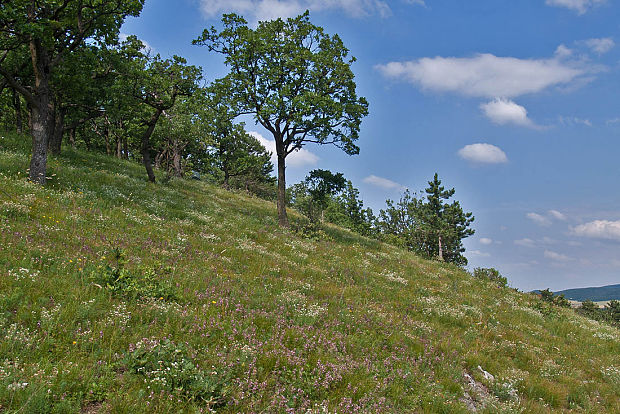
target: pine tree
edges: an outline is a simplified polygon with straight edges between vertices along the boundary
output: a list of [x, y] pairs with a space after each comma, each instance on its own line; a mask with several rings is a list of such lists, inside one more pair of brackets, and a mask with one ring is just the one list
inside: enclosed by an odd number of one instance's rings
[[436, 257], [440, 260], [466, 266], [467, 260], [462, 254], [465, 250], [462, 243], [463, 239], [474, 234], [476, 230], [469, 228], [474, 219], [472, 213], [465, 213], [457, 200], [450, 204], [446, 202], [455, 195], [455, 189], [446, 190], [436, 172], [432, 181], [428, 182], [429, 186], [425, 191], [427, 195], [427, 200], [422, 209], [421, 231], [424, 235], [424, 249], [429, 257]]

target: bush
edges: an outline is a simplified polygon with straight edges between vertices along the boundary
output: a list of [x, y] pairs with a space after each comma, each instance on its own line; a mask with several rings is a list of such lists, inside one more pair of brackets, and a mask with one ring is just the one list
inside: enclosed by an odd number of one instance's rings
[[545, 302], [547, 302], [557, 306], [567, 308], [571, 306], [569, 300], [566, 299], [563, 294], [560, 295], [556, 295], [547, 288], [547, 289], [540, 291], [541, 299]]
[[115, 266], [106, 265], [91, 274], [91, 280], [109, 290], [114, 294], [134, 298], [150, 298], [170, 300], [177, 299], [174, 290], [170, 284], [160, 281], [156, 276], [155, 270], [151, 268], [143, 268], [138, 272], [132, 272], [125, 267], [125, 262], [124, 255], [121, 250], [115, 248], [114, 252]]
[[151, 389], [167, 391], [178, 397], [183, 397], [187, 399], [201, 402], [212, 408], [222, 405], [225, 399], [225, 381], [222, 375], [215, 370], [208, 374], [199, 369], [187, 355], [187, 349], [181, 344], [176, 344], [168, 339], [160, 340], [146, 338], [131, 346], [125, 360], [127, 367], [132, 373], [143, 376]]
[[500, 287], [507, 287], [508, 283], [507, 278], [502, 276], [499, 271], [493, 268], [475, 268], [473, 274], [474, 277], [481, 279], [490, 281], [496, 284]]

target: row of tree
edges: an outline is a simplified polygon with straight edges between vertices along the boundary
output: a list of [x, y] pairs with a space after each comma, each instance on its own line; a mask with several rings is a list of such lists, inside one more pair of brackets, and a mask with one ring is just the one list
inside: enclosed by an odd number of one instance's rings
[[354, 61], [339, 37], [326, 34], [322, 28], [312, 24], [307, 13], [292, 19], [262, 22], [253, 30], [242, 17], [232, 14], [223, 16], [221, 27], [207, 29], [193, 42], [223, 55], [230, 71], [228, 75], [206, 86], [202, 85], [202, 71], [176, 55], [167, 59], [149, 54], [135, 36], [119, 42], [119, 30], [126, 16], [139, 16], [145, 0], [41, 0], [12, 0], [0, 3], [0, 105], [10, 110], [11, 116], [2, 115], [2, 122], [13, 122], [19, 132], [28, 129], [32, 136], [32, 155], [29, 174], [32, 181], [45, 186], [48, 151], [59, 155], [64, 140], [83, 143], [90, 150], [102, 149], [119, 157], [141, 159], [150, 182], [157, 180], [153, 168], [162, 167], [178, 177], [189, 169], [200, 172], [217, 172], [226, 186], [242, 183], [246, 187], [272, 184], [270, 156], [256, 140], [245, 132], [243, 125], [234, 121], [241, 115], [250, 115], [272, 135], [276, 145], [278, 214], [281, 226], [288, 226], [286, 211], [286, 157], [308, 143], [334, 144], [349, 154], [358, 154], [357, 140], [362, 118], [368, 114], [366, 99], [357, 96], [351, 65]]
[[[204, 85], [202, 70], [178, 56], [167, 58], [151, 54], [135, 35], [119, 40], [119, 30], [126, 16], [138, 16], [145, 0], [41, 0], [14, 0], [0, 3], [0, 122], [32, 134], [32, 155], [29, 174], [31, 180], [45, 186], [48, 151], [60, 155], [64, 142], [143, 163], [149, 181], [156, 182], [155, 168], [181, 178], [188, 171], [213, 177], [227, 188], [238, 187], [277, 198], [279, 224], [287, 227], [286, 157], [310, 143], [335, 145], [350, 155], [360, 152], [356, 144], [362, 118], [368, 114], [367, 100], [357, 96], [351, 64], [355, 61], [337, 35], [329, 35], [310, 22], [308, 12], [292, 19], [261, 22], [252, 29], [241, 16], [224, 14], [221, 27], [207, 29], [193, 43], [223, 55], [230, 72], [224, 77]], [[436, 174], [423, 199], [407, 191], [397, 203], [389, 201], [377, 218], [369, 208], [364, 208], [357, 189], [341, 175], [316, 169], [301, 183], [289, 189], [288, 199], [314, 222], [326, 220], [409, 248], [428, 257], [464, 264], [462, 239], [471, 235], [472, 213], [464, 213], [458, 202], [448, 203], [455, 190], [445, 190]], [[271, 134], [276, 144], [277, 178], [272, 178], [271, 154], [236, 121], [242, 115], [251, 116]]]
[[425, 198], [406, 191], [398, 202], [386, 201], [387, 207], [376, 216], [370, 208], [365, 208], [359, 196], [359, 191], [340, 173], [335, 174], [326, 170], [314, 170], [300, 183], [296, 184], [289, 189], [289, 198], [292, 205], [308, 217], [311, 222], [316, 223], [326, 221], [343, 226], [366, 236], [375, 237], [387, 242], [404, 247], [428, 258], [434, 258], [459, 265], [467, 265], [463, 240], [476, 232], [470, 226], [474, 220], [473, 214], [464, 212], [458, 201], [448, 202], [456, 194], [454, 189], [446, 190], [436, 173], [425, 192]]

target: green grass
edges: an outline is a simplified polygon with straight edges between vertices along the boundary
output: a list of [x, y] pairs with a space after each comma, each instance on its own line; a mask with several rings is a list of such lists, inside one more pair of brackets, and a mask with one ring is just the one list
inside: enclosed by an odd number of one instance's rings
[[[146, 182], [143, 169], [137, 164], [71, 149], [49, 161], [50, 184], [44, 189], [28, 182], [24, 176], [29, 162], [27, 138], [5, 135], [0, 140], [0, 412], [31, 413], [253, 412], [338, 413], [368, 412], [467, 413], [463, 395], [467, 392], [483, 413], [620, 412], [620, 331], [581, 317], [569, 309], [553, 308], [532, 296], [480, 281], [451, 265], [424, 260], [408, 252], [331, 226], [318, 242], [279, 228], [274, 204], [195, 181], [174, 180], [157, 186]], [[464, 378], [465, 372], [489, 393], [475, 393]], [[478, 367], [495, 376], [492, 381]], [[302, 219], [291, 212], [293, 222]]]

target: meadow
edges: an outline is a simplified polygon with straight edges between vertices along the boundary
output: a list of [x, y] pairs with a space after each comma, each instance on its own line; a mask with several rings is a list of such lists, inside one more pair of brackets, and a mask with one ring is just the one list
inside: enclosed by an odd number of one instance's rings
[[295, 229], [303, 225], [303, 218], [291, 211], [292, 229], [278, 228], [275, 203], [194, 180], [171, 179], [159, 184], [148, 183], [139, 164], [69, 148], [49, 160], [48, 185], [44, 188], [27, 181], [29, 138], [5, 133], [0, 137], [0, 411], [8, 413], [341, 413], [545, 413], [553, 412], [606, 413], [620, 412], [620, 331], [544, 302], [534, 296], [477, 279], [457, 266], [422, 259], [409, 252], [327, 224], [323, 232], [309, 236]]

